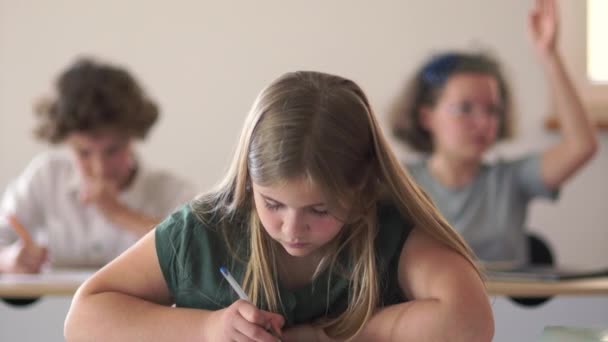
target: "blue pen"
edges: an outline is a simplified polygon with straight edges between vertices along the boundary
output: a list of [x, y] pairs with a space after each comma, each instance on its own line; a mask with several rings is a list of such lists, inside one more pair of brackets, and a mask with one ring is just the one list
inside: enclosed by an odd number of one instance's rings
[[[251, 301], [249, 297], [245, 292], [243, 289], [231, 274], [226, 267], [222, 266], [221, 268], [220, 266], [220, 271], [224, 277], [235, 291], [238, 295], [240, 299], [245, 300], [251, 303]], [[281, 341], [280, 336], [270, 328], [266, 328], [266, 330], [276, 337], [279, 338], [279, 342]]]
[[247, 294], [245, 293], [243, 289], [238, 283], [228, 270], [226, 267], [222, 266], [221, 268], [220, 266], [220, 271], [224, 277], [235, 291], [238, 294], [239, 298], [247, 301], [251, 303], [251, 301]]

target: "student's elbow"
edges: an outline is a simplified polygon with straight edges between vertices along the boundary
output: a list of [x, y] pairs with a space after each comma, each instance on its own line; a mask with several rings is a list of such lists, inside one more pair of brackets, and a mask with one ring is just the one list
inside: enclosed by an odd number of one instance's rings
[[78, 293], [77, 293], [73, 300], [71, 305], [68, 311], [68, 313], [64, 322], [64, 337], [66, 341], [78, 341], [82, 340], [81, 331], [79, 331], [79, 327], [81, 327], [81, 324], [79, 324], [78, 319], [81, 315], [78, 313], [81, 299]]
[[585, 145], [587, 145], [584, 149], [582, 154], [584, 155], [586, 161], [590, 160], [596, 155], [599, 148], [599, 145], [598, 140], [596, 135], [592, 135], [589, 139], [589, 142]]
[[451, 328], [447, 333], [446, 340], [455, 341], [461, 341], [491, 342], [494, 335], [494, 320], [491, 313], [486, 315], [481, 315], [473, 319], [466, 321], [461, 320], [459, 325]]
[[587, 136], [576, 141], [576, 143], [572, 145], [574, 146], [573, 154], [577, 156], [580, 166], [593, 158], [599, 149], [599, 145], [597, 137], [595, 134], [590, 134], [592, 135]]
[[488, 341], [488, 342], [492, 341], [494, 336], [495, 330], [494, 320], [490, 319], [484, 325], [479, 333], [478, 340], [481, 341]]
[[455, 317], [453, 325], [449, 330], [451, 335], [450, 340], [455, 341], [474, 341], [479, 342], [492, 341], [494, 334], [494, 318], [489, 299], [485, 294], [472, 300], [459, 303], [459, 307], [454, 310], [450, 316]]
[[491, 342], [493, 338], [495, 326], [493, 316], [491, 309], [490, 308], [489, 312], [485, 312], [477, 318], [469, 332], [462, 332], [467, 338], [462, 340], [473, 341], [486, 342]]
[[87, 340], [87, 336], [91, 336], [87, 334], [86, 319], [86, 304], [88, 297], [92, 294], [88, 291], [87, 282], [78, 289], [71, 304], [64, 322], [64, 337], [66, 341], [82, 341]]
[[74, 321], [73, 323], [74, 319], [70, 318], [70, 312], [68, 312], [68, 315], [64, 323], [64, 335], [65, 341], [81, 341], [82, 339], [80, 335], [82, 335], [78, 332], [77, 325]]

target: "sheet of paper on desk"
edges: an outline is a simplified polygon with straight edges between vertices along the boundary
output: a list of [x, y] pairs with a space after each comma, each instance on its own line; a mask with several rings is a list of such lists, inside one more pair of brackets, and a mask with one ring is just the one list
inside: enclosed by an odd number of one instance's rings
[[608, 341], [608, 328], [603, 328], [570, 327], [554, 326], [550, 326], [545, 328], [541, 337], [541, 342], [597, 342]]
[[30, 283], [33, 284], [43, 282], [50, 284], [75, 284], [73, 283], [81, 284], [93, 274], [96, 270], [88, 270], [78, 269], [74, 270], [62, 269], [60, 270], [51, 270], [36, 274], [0, 274], [0, 281], [6, 284], [12, 283], [17, 284], [26, 284]]

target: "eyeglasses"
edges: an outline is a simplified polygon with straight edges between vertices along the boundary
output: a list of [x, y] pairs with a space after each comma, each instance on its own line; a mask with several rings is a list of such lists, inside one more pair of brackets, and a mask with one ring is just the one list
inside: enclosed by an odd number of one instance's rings
[[493, 104], [486, 105], [476, 104], [470, 101], [463, 101], [463, 102], [447, 104], [445, 107], [446, 111], [455, 116], [459, 116], [465, 119], [472, 119], [478, 115], [483, 115], [483, 117], [500, 119], [504, 111], [503, 108], [497, 105]]

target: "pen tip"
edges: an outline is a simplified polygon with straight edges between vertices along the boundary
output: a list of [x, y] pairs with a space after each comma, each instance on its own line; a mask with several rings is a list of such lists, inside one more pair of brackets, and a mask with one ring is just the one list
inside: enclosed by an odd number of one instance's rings
[[227, 269], [223, 266], [220, 267], [220, 272], [223, 274], [227, 274]]

